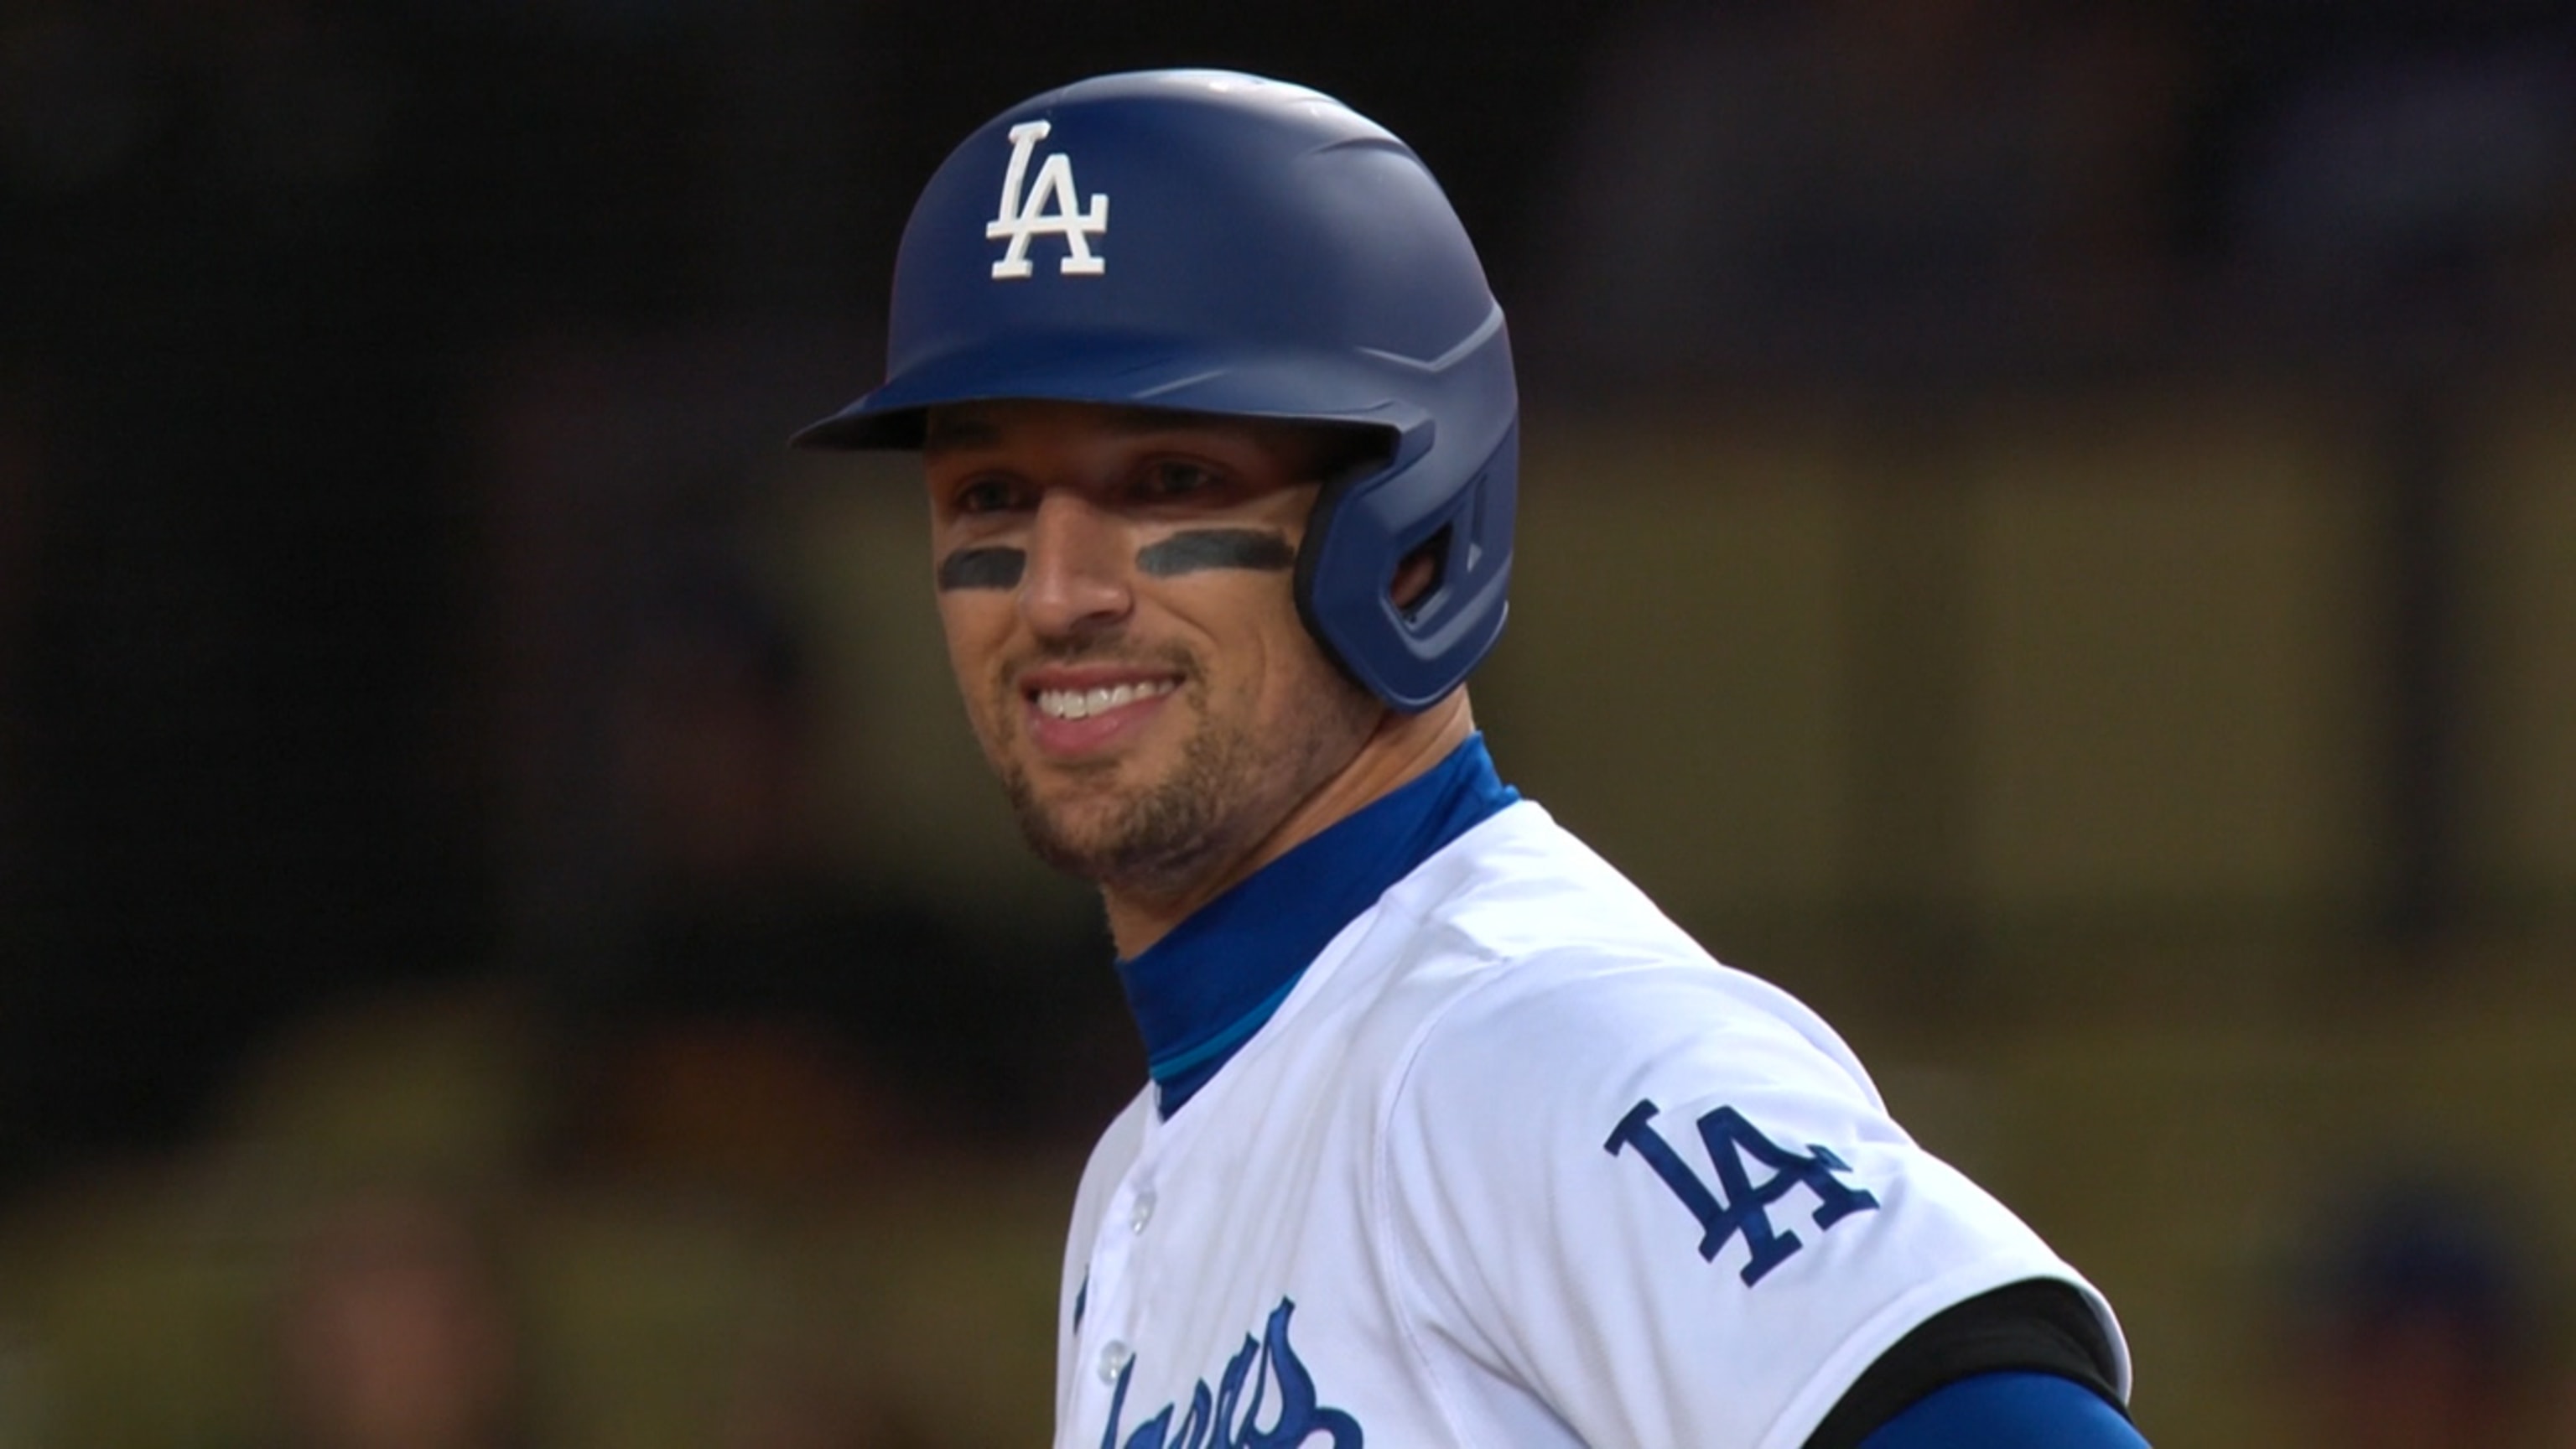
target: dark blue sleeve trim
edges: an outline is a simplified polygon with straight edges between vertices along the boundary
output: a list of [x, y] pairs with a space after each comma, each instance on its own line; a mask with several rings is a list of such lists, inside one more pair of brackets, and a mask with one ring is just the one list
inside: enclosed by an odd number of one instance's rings
[[2091, 1390], [2058, 1375], [2016, 1371], [1981, 1374], [1952, 1382], [1908, 1407], [1862, 1440], [1862, 1449], [2146, 1449], [2147, 1442], [2119, 1411]]

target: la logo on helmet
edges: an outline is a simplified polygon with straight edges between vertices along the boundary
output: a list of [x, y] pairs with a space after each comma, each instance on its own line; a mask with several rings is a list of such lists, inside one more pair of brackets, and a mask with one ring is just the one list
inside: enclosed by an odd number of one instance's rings
[[1032, 237], [1044, 233], [1063, 237], [1068, 250], [1057, 266], [1060, 275], [1095, 276], [1105, 274], [1105, 259], [1091, 252], [1090, 237], [1105, 233], [1108, 199], [1104, 192], [1092, 194], [1088, 212], [1081, 211], [1068, 155], [1058, 150], [1045, 158], [1023, 205], [1023, 188], [1035, 145], [1051, 132], [1051, 123], [1041, 120], [1014, 125], [1007, 134], [1014, 147], [1004, 177], [997, 217], [986, 225], [987, 240], [1010, 239], [1006, 254], [991, 265], [993, 279], [1029, 278], [1033, 268], [1026, 255]]

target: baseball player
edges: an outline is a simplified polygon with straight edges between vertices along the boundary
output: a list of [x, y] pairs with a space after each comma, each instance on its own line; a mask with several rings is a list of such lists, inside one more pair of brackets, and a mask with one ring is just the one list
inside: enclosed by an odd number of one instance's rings
[[1504, 322], [1460, 223], [1418, 158], [1389, 132], [1316, 91], [1235, 73], [1184, 71], [1103, 76], [1016, 105], [966, 140], [928, 182], [900, 243], [884, 384], [798, 437], [815, 447], [920, 449], [928, 486], [938, 606], [969, 718], [1037, 852], [1099, 885], [1152, 1081], [1100, 1140], [1080, 1187], [1062, 1276], [1057, 1449], [1444, 1445], [2131, 1449], [2126, 1349], [2105, 1300], [2004, 1207], [1910, 1139], [1834, 1031], [1785, 993], [1717, 963], [1617, 872], [1497, 777], [1462, 682], [1501, 630], [1513, 542], [1517, 399]]

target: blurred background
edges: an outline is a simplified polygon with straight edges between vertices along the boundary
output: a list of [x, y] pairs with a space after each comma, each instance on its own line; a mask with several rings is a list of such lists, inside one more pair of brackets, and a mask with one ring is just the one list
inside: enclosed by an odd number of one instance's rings
[[2140, 1365], [2136, 1417], [2160, 1446], [2576, 1444], [2569, 1260], [2576, 1163], [2576, 9], [2560, 0], [1727, 0], [1723, 3], [1044, 5], [983, 0], [7, 0], [0, 4], [0, 1446], [988, 1446], [1042, 1441], [1059, 1232], [1083, 1149], [1142, 1073], [1091, 900], [1026, 860], [966, 737], [938, 647], [907, 464], [790, 456], [782, 439], [875, 382], [890, 252], [915, 190], [957, 138], [1022, 95], [1102, 69], [1195, 62], [1264, 70], [1334, 91], [1410, 139], [1452, 191], [1513, 319], [1528, 405], [1514, 622], [1474, 692], [1502, 771], [1629, 870], [1720, 955], [1807, 996], [1853, 1039], [1905, 1121], [2020, 1209], [2121, 1306]]

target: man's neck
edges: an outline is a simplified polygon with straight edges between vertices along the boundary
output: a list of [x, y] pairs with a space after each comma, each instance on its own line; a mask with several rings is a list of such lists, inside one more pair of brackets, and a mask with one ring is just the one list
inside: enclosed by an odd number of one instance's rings
[[1417, 715], [1390, 710], [1346, 766], [1331, 776], [1247, 851], [1179, 891], [1164, 895], [1140, 895], [1106, 882], [1101, 889], [1108, 923], [1119, 958], [1133, 959], [1201, 907], [1315, 835], [1432, 769], [1472, 735], [1475, 727], [1467, 694], [1463, 687]]

